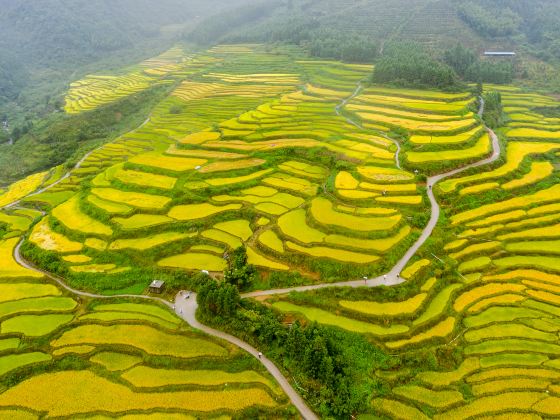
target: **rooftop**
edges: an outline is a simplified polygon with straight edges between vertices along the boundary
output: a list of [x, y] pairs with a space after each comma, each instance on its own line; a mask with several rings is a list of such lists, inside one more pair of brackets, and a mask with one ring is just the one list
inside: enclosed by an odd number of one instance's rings
[[485, 50], [484, 55], [491, 56], [515, 56], [516, 54], [515, 52], [501, 51], [486, 51]]
[[166, 282], [159, 280], [155, 280], [150, 284], [150, 288], [161, 288], [164, 284]]

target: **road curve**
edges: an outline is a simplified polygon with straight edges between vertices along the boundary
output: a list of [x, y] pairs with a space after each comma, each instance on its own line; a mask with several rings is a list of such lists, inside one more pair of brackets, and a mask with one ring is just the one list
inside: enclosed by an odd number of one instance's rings
[[175, 301], [175, 310], [178, 315], [191, 326], [200, 330], [212, 336], [218, 337], [235, 345], [243, 349], [260, 361], [268, 371], [277, 381], [305, 420], [314, 420], [318, 418], [312, 410], [307, 405], [301, 396], [295, 390], [273, 362], [268, 359], [265, 355], [259, 356], [259, 351], [245, 342], [231, 335], [204, 325], [196, 319], [196, 312], [198, 305], [196, 301], [196, 293], [191, 293], [189, 299], [185, 299], [180, 291], [176, 296]]
[[[439, 220], [441, 209], [433, 191], [434, 187], [441, 181], [470, 169], [493, 163], [500, 157], [501, 151], [500, 143], [498, 137], [490, 128], [486, 128], [491, 139], [492, 149], [492, 154], [487, 158], [444, 173], [432, 176], [427, 179], [427, 184], [428, 188], [427, 193], [431, 206], [431, 211], [430, 220], [415, 243], [410, 247], [404, 255], [389, 272], [376, 278], [332, 283], [320, 284], [262, 291], [251, 292], [242, 295], [243, 298], [284, 294], [294, 291], [300, 292], [332, 287], [377, 287], [381, 285], [390, 286], [394, 286], [402, 283], [406, 280], [399, 275], [422, 246], [426, 242], [433, 232]], [[484, 102], [485, 101], [481, 100], [481, 113], [483, 112]]]
[[173, 304], [161, 298], [144, 295], [125, 294], [119, 295], [103, 295], [86, 292], [75, 289], [71, 287], [61, 278], [51, 273], [41, 269], [30, 263], [21, 255], [21, 247], [26, 238], [22, 238], [14, 249], [13, 256], [15, 261], [21, 266], [30, 270], [41, 274], [54, 281], [64, 289], [75, 295], [85, 297], [99, 299], [124, 298], [135, 298], [154, 301], [157, 302], [162, 303], [171, 308], [172, 308]]
[[125, 298], [136, 298], [161, 303], [174, 310], [176, 314], [192, 327], [201, 330], [207, 334], [227, 341], [243, 349], [253, 356], [257, 358], [268, 371], [277, 381], [291, 401], [305, 420], [316, 420], [318, 418], [308, 406], [302, 398], [294, 389], [286, 378], [274, 364], [274, 363], [264, 356], [258, 357], [259, 351], [247, 343], [229, 334], [213, 329], [202, 324], [196, 320], [196, 310], [198, 306], [196, 300], [196, 294], [191, 292], [190, 299], [184, 299], [179, 291], [176, 297], [174, 304], [161, 298], [144, 295], [137, 295], [125, 294], [108, 296], [81, 291], [73, 288], [66, 284], [63, 279], [39, 268], [25, 260], [21, 254], [21, 247], [25, 239], [23, 238], [15, 247], [13, 255], [16, 262], [27, 269], [37, 272], [54, 281], [64, 289], [75, 295], [89, 298], [102, 299]]
[[[107, 143], [105, 143], [100, 146], [92, 150], [87, 153], [77, 162], [75, 166], [68, 171], [59, 179], [53, 183], [45, 187], [28, 194], [21, 198], [1, 207], [0, 206], [0, 210], [11, 208], [21, 203], [22, 199], [38, 195], [47, 191], [59, 184], [66, 179], [70, 177], [73, 171], [80, 169], [82, 165], [89, 156], [93, 153], [103, 148]], [[136, 129], [140, 129], [150, 121], [150, 117], [149, 117]]]

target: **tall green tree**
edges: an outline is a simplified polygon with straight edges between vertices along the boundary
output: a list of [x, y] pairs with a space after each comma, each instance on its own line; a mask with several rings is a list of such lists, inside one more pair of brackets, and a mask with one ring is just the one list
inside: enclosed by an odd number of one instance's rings
[[228, 266], [224, 273], [225, 281], [228, 283], [233, 285], [242, 290], [248, 287], [253, 281], [257, 273], [255, 267], [249, 264], [246, 248], [242, 246], [233, 251], [228, 258]]

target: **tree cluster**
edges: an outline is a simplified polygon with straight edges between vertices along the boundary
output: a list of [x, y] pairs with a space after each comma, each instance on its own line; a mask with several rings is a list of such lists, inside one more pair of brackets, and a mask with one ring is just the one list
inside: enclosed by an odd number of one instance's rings
[[458, 5], [459, 16], [469, 24], [472, 28], [485, 37], [500, 37], [512, 35], [518, 31], [522, 22], [522, 18], [505, 4], [497, 4], [501, 2], [485, 0], [484, 4], [476, 1], [465, 1]]
[[387, 83], [405, 87], [428, 88], [451, 89], [455, 88], [458, 84], [457, 76], [451, 67], [438, 61], [425, 52], [423, 48], [419, 44], [405, 42], [407, 43], [394, 43], [386, 47], [383, 55], [376, 65], [373, 77], [374, 83]]
[[225, 12], [215, 14], [205, 19], [200, 23], [191, 31], [186, 34], [186, 38], [191, 41], [201, 44], [211, 44], [219, 40], [234, 29], [240, 27], [253, 23], [267, 16], [281, 3], [275, 0], [269, 1], [264, 0], [247, 5]]
[[340, 60], [348, 62], [371, 63], [377, 58], [379, 48], [378, 43], [366, 36], [355, 33], [349, 33], [325, 29], [321, 29], [311, 33], [309, 44], [309, 53], [313, 56], [321, 58]]
[[237, 287], [240, 290], [247, 288], [252, 282], [257, 274], [256, 268], [248, 263], [248, 257], [245, 247], [241, 246], [232, 252], [228, 257], [228, 266], [224, 272], [225, 282]]
[[503, 111], [502, 98], [500, 93], [496, 91], [492, 91], [482, 95], [485, 102], [483, 117], [484, 120], [487, 125], [492, 128], [497, 128], [503, 124], [504, 115]]
[[200, 287], [197, 296], [197, 302], [202, 312], [206, 315], [211, 315], [223, 317], [234, 316], [240, 301], [239, 291], [234, 285], [226, 283], [219, 283], [214, 280], [210, 279]]
[[290, 360], [290, 364], [299, 366], [299, 370], [308, 377], [325, 385], [322, 395], [325, 401], [328, 411], [338, 418], [343, 418], [350, 415], [364, 405], [364, 399], [368, 397], [360, 393], [352, 384], [354, 373], [340, 346], [340, 342], [326, 330], [315, 324], [303, 327], [297, 321], [289, 330], [285, 342], [285, 357]]

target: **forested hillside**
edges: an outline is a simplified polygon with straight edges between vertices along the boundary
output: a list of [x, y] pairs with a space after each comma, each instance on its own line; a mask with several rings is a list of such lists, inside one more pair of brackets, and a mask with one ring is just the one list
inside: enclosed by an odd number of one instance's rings
[[[218, 41], [283, 41], [309, 44], [312, 52], [320, 56], [341, 56], [349, 44], [364, 45], [364, 40], [369, 40], [370, 44], [381, 46], [387, 41], [412, 40], [427, 45], [436, 51], [443, 47], [449, 47], [459, 42], [474, 49], [497, 48], [512, 48], [533, 54], [543, 59], [551, 61], [560, 59], [559, 25], [554, 17], [559, 15], [560, 3], [554, 0], [388, 0], [340, 0], [270, 0], [257, 2], [255, 7], [245, 7], [226, 14], [211, 17], [199, 25], [190, 35], [190, 39], [207, 42]], [[336, 44], [340, 49], [328, 48], [328, 44]], [[364, 61], [370, 58], [364, 54]]]

